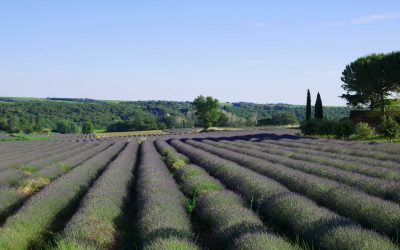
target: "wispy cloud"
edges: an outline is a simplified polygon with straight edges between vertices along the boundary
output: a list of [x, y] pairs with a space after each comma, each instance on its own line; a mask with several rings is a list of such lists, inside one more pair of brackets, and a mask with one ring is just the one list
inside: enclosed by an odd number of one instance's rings
[[352, 24], [367, 24], [375, 22], [383, 21], [394, 20], [399, 18], [399, 16], [395, 14], [372, 14], [374, 15], [370, 15], [362, 17], [352, 20]]
[[371, 23], [387, 21], [396, 20], [400, 18], [400, 15], [391, 13], [387, 13], [385, 14], [373, 14], [356, 18], [355, 18], [351, 20], [343, 21], [339, 21], [325, 22], [321, 24], [324, 26], [331, 26], [336, 27], [348, 25], [360, 25], [371, 24]]

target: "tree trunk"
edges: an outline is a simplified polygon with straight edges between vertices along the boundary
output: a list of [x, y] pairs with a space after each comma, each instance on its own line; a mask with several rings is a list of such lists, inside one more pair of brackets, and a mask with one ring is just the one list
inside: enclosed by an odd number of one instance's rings
[[383, 93], [381, 93], [380, 98], [380, 105], [381, 117], [384, 117], [385, 113], [385, 99]]

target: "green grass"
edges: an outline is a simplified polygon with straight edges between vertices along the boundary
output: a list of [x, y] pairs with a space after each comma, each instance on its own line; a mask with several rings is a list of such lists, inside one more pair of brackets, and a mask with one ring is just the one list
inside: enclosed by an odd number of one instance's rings
[[38, 169], [36, 166], [30, 165], [25, 165], [22, 167], [22, 171], [27, 174], [30, 175], [35, 172], [39, 170]]
[[48, 140], [52, 139], [46, 136], [36, 136], [25, 134], [20, 133], [16, 133], [14, 134], [10, 134], [11, 138], [6, 138], [0, 139], [0, 141], [26, 141], [43, 140]]

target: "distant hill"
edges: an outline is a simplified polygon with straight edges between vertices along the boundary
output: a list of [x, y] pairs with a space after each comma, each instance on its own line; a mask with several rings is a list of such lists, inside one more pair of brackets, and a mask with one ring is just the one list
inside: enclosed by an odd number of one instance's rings
[[[43, 128], [48, 128], [55, 129], [58, 121], [65, 121], [77, 124], [78, 126], [85, 121], [92, 121], [97, 129], [104, 129], [111, 124], [120, 121], [125, 121], [138, 119], [145, 124], [152, 124], [152, 129], [191, 127], [197, 126], [192, 109], [191, 102], [163, 101], [116, 101], [72, 98], [31, 98], [9, 97], [0, 97], [0, 130], [6, 126], [13, 126], [22, 129], [33, 130], [37, 131]], [[229, 126], [235, 127], [246, 126], [256, 126], [258, 120], [265, 118], [270, 118], [274, 113], [281, 112], [290, 112], [294, 114], [299, 121], [304, 120], [305, 114], [305, 106], [300, 105], [280, 104], [259, 104], [243, 102], [236, 102], [234, 103], [221, 103], [221, 107], [228, 118]], [[348, 116], [350, 109], [346, 107], [325, 107], [325, 116], [330, 119], [339, 119]]]

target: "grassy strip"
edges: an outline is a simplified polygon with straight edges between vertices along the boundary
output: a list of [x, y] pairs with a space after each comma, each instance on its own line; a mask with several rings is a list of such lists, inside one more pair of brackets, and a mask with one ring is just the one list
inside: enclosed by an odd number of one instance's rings
[[175, 239], [174, 244], [180, 245], [184, 249], [199, 249], [194, 243], [194, 238], [189, 217], [185, 210], [185, 199], [171, 175], [151, 141], [144, 141], [141, 146], [141, 158], [138, 166], [136, 187], [137, 197], [136, 203], [138, 207], [137, 227], [137, 231], [139, 238], [139, 245], [145, 249], [153, 249], [157, 246], [161, 246], [165, 244], [170, 244], [172, 239]]
[[90, 190], [86, 196], [78, 211], [68, 223], [65, 228], [61, 240], [57, 242], [58, 249], [86, 248], [88, 247], [96, 249], [109, 249], [115, 246], [118, 230], [115, 223], [122, 211], [126, 197], [128, 186], [133, 176], [133, 168], [135, 164], [138, 146], [135, 142], [131, 142], [110, 165], [106, 171], [101, 176]]
[[[210, 247], [221, 249], [243, 249], [242, 246], [252, 246], [252, 249], [297, 249], [288, 242], [269, 232], [264, 226], [262, 222], [252, 210], [246, 207], [241, 197], [234, 193], [225, 189], [223, 185], [201, 168], [195, 165], [187, 165], [183, 166], [176, 171], [174, 167], [174, 161], [169, 161], [169, 165], [179, 183], [184, 194], [190, 199], [195, 219], [199, 220], [199, 223], [207, 227], [205, 229], [206, 238], [213, 239]], [[157, 140], [155, 144], [159, 151], [164, 155], [166, 159], [180, 159], [185, 157], [178, 153], [169, 145], [165, 141]], [[259, 241], [255, 242], [251, 241], [253, 234], [258, 235]]]
[[350, 217], [366, 227], [373, 228], [380, 232], [389, 236], [396, 240], [399, 238], [400, 216], [400, 207], [395, 203], [386, 201], [366, 194], [355, 189], [350, 188], [339, 183], [315, 176], [280, 165], [271, 164], [259, 158], [252, 157], [238, 152], [239, 151], [232, 151], [193, 141], [188, 141], [189, 144], [194, 145], [202, 149], [215, 154], [226, 159], [234, 161], [259, 173], [267, 176], [278, 181], [293, 191], [300, 193], [335, 211], [344, 216]]
[[200, 149], [194, 147], [177, 140], [172, 140], [171, 143], [176, 149], [189, 157], [191, 161], [203, 167], [211, 174], [223, 182], [226, 186], [242, 195], [250, 203], [254, 209], [258, 211], [269, 224], [273, 225], [276, 229], [293, 237], [299, 237], [310, 244], [323, 249], [364, 249], [367, 247], [370, 249], [398, 249], [389, 239], [371, 231], [361, 228], [347, 219], [337, 215], [331, 211], [321, 207], [310, 200], [291, 192], [281, 184], [273, 180], [246, 168], [242, 167], [235, 163], [224, 159]]
[[51, 138], [44, 136], [34, 136], [26, 134], [11, 134], [11, 138], [4, 138], [0, 139], [0, 141], [31, 141], [46, 140], [50, 140]]
[[46, 243], [46, 235], [50, 234], [53, 229], [62, 224], [64, 219], [70, 215], [74, 209], [77, 202], [100, 172], [106, 167], [108, 163], [125, 145], [122, 141], [115, 144], [107, 150], [97, 155], [50, 184], [44, 189], [29, 200], [16, 214], [9, 218], [0, 230], [0, 249], [19, 249], [38, 248]]

